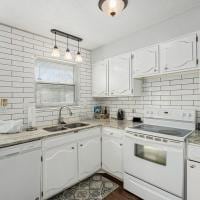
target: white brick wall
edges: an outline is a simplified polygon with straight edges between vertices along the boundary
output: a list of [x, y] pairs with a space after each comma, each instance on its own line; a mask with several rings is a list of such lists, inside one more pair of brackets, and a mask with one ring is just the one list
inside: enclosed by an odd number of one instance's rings
[[[197, 109], [197, 121], [200, 122], [200, 72], [196, 71], [194, 72], [188, 72], [159, 76], [147, 78], [143, 80], [143, 97], [127, 97], [121, 98], [101, 99], [103, 100], [98, 99], [100, 104], [110, 106], [111, 116], [116, 117], [116, 113], [119, 107], [125, 110], [127, 119], [132, 119], [133, 115], [143, 117], [143, 111], [146, 107], [151, 106], [158, 108], [186, 109]], [[134, 113], [132, 112], [134, 108]]]
[[[53, 40], [38, 35], [0, 24], [0, 98], [8, 98], [8, 106], [4, 109], [0, 108], [0, 120], [20, 119], [24, 119], [24, 126], [27, 122], [27, 103], [35, 103], [34, 82], [34, 75], [35, 57], [51, 57], [51, 53], [54, 42]], [[91, 96], [91, 72], [90, 51], [82, 49], [83, 62], [80, 66], [80, 98], [79, 107], [73, 107], [73, 115], [69, 120], [78, 120], [81, 116], [84, 117], [91, 116], [94, 102]], [[48, 109], [46, 108], [41, 110], [37, 110], [37, 125], [50, 125], [57, 122], [58, 114], [58, 108], [54, 109]], [[64, 56], [66, 44], [62, 42], [58, 42], [58, 45], [61, 51], [61, 55]], [[72, 53], [76, 54], [77, 47], [71, 45], [70, 48]], [[69, 117], [64, 110], [64, 116], [68, 118]]]

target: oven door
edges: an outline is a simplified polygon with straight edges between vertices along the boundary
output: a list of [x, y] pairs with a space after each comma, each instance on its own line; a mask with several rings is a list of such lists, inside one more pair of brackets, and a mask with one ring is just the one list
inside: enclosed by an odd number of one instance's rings
[[183, 186], [184, 178], [183, 180], [184, 172], [184, 143], [180, 142], [171, 141], [165, 142], [160, 141], [160, 142], [157, 141], [139, 137], [130, 136], [127, 134], [124, 139], [124, 169], [126, 173], [155, 186], [179, 197], [183, 197]]

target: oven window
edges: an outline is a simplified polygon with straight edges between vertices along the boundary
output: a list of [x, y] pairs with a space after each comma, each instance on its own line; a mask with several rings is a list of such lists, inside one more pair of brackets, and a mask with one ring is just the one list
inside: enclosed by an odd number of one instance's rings
[[139, 157], [140, 158], [157, 164], [161, 165], [166, 166], [166, 162], [167, 158], [166, 151], [164, 151], [154, 147], [145, 145], [135, 144], [135, 156]]

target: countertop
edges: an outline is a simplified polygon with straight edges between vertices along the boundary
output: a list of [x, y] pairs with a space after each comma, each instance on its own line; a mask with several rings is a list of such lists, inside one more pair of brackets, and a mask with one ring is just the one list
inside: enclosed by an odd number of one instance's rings
[[100, 126], [110, 127], [124, 130], [127, 127], [133, 126], [139, 124], [137, 123], [133, 123], [132, 121], [128, 121], [126, 120], [120, 121], [112, 119], [103, 119], [99, 120], [96, 119], [92, 120], [84, 120], [80, 122], [84, 123], [88, 123], [90, 125], [83, 127], [71, 129], [67, 129], [62, 131], [51, 132], [45, 131], [43, 128], [45, 127], [38, 127], [38, 129], [34, 131], [25, 131], [20, 133], [10, 134], [0, 134], [0, 148], [7, 147], [14, 145], [20, 144], [37, 140], [39, 140], [50, 137], [59, 135], [66, 134], [72, 132], [90, 128]]
[[199, 145], [200, 147], [200, 130], [196, 130], [188, 139], [188, 143], [191, 144]]

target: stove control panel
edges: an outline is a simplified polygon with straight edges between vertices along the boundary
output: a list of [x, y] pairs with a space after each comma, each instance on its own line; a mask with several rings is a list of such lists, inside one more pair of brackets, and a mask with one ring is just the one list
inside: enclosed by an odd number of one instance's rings
[[196, 112], [194, 111], [189, 110], [185, 110], [167, 109], [149, 108], [144, 111], [144, 117], [147, 118], [162, 119], [169, 120], [186, 121], [191, 122], [195, 122], [196, 118]]

